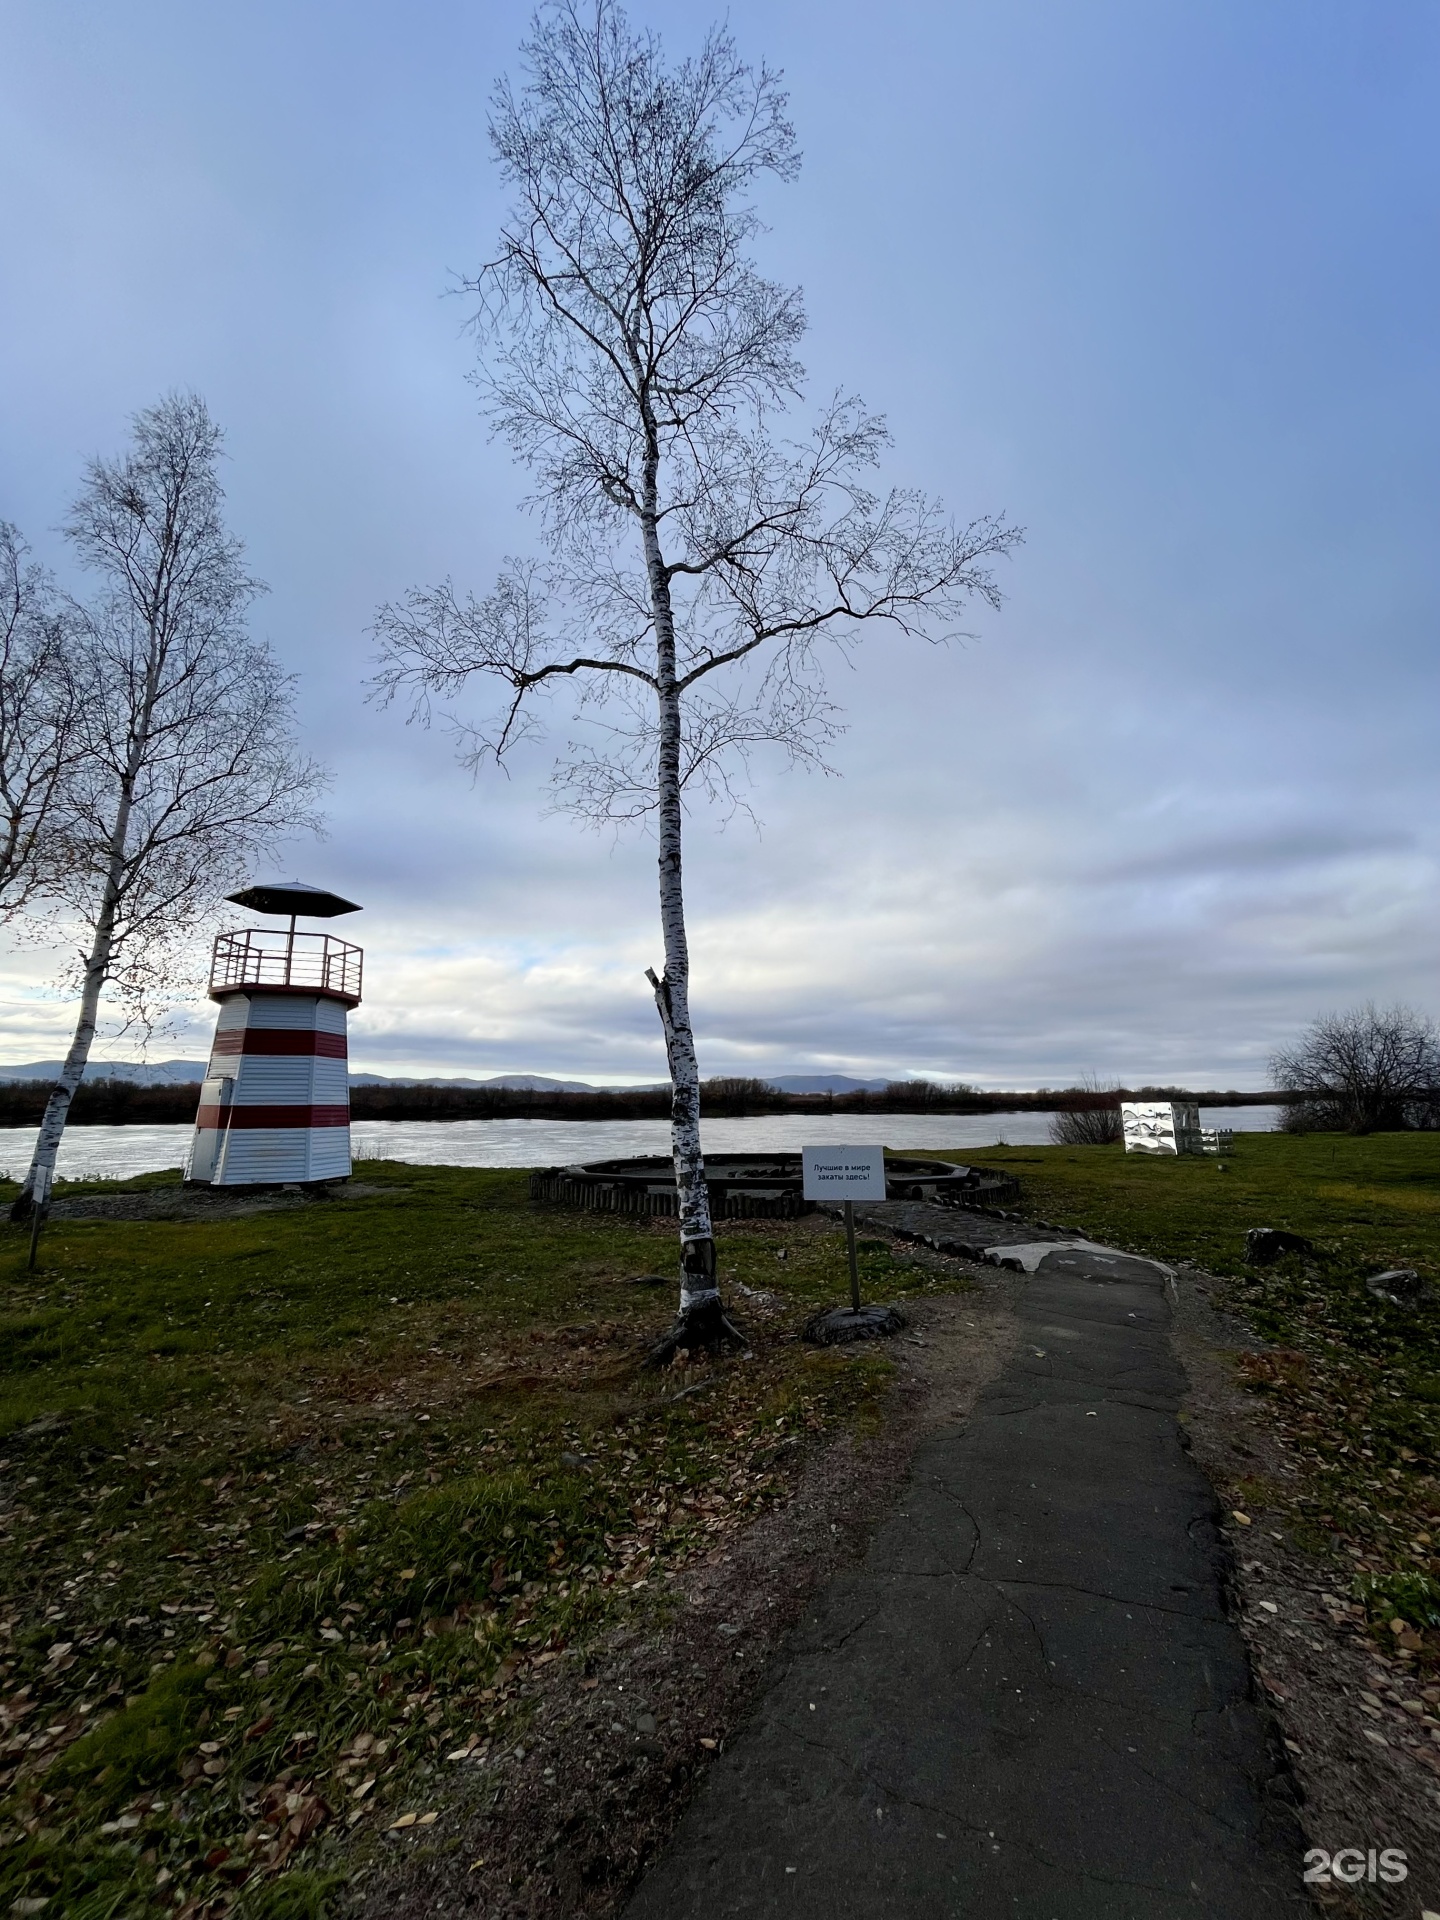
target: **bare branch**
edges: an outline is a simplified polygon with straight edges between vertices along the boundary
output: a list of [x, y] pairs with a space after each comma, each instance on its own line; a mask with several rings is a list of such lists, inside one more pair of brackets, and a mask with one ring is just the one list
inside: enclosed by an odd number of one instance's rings
[[26, 562], [27, 548], [14, 526], [0, 521], [0, 921], [10, 921], [44, 893], [64, 863], [68, 805], [75, 741], [76, 699], [72, 657], [75, 621], [44, 569]]

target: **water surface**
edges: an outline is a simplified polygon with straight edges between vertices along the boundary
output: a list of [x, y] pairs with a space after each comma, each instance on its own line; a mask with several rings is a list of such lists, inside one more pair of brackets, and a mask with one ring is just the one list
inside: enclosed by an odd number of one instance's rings
[[[491, 1120], [354, 1122], [351, 1135], [355, 1156], [437, 1165], [523, 1168], [669, 1152], [669, 1123], [661, 1119], [594, 1122], [507, 1118]], [[799, 1150], [802, 1145], [879, 1144], [902, 1150], [978, 1149], [997, 1144], [1021, 1145], [1048, 1143], [1050, 1115], [1031, 1113], [906, 1115], [783, 1114], [701, 1120], [702, 1145], [711, 1152]], [[183, 1165], [191, 1134], [189, 1125], [71, 1126], [63, 1138], [57, 1171], [60, 1178], [121, 1178]], [[1201, 1108], [1201, 1124], [1245, 1131], [1272, 1131], [1279, 1111], [1276, 1107]], [[23, 1175], [35, 1143], [36, 1128], [0, 1128], [0, 1174]]]

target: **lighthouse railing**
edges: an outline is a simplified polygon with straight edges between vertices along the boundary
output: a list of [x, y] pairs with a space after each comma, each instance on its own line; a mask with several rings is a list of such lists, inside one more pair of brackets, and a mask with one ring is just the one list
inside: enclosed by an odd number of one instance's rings
[[215, 939], [210, 977], [211, 993], [250, 986], [324, 992], [358, 1002], [362, 995], [363, 949], [328, 935], [245, 929], [221, 934]]

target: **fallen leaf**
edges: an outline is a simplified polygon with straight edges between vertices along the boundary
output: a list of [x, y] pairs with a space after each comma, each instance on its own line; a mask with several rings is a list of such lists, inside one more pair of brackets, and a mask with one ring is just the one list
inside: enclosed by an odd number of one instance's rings
[[417, 1824], [418, 1815], [413, 1812], [408, 1812], [401, 1815], [391, 1823], [389, 1831], [405, 1830]]
[[1250, 1516], [1238, 1510], [1232, 1510], [1232, 1518], [1239, 1524], [1245, 1526], [1249, 1526], [1253, 1523]]

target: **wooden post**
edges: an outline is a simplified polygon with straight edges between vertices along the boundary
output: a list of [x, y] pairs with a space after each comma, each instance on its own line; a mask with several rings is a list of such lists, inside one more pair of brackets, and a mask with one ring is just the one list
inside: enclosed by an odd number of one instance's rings
[[851, 1299], [852, 1309], [858, 1313], [861, 1307], [853, 1202], [847, 1199], [843, 1204], [851, 1285]]

